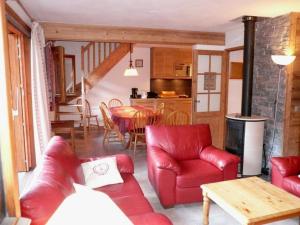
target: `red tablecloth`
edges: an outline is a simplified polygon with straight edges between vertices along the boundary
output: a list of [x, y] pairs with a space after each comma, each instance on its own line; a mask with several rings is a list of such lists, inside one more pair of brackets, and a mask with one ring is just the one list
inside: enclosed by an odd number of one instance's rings
[[118, 125], [121, 133], [124, 134], [128, 131], [130, 130], [131, 124], [132, 119], [134, 115], [138, 110], [142, 110], [146, 109], [145, 107], [141, 106], [120, 106], [116, 107], [113, 107], [109, 109], [110, 111], [112, 120]]

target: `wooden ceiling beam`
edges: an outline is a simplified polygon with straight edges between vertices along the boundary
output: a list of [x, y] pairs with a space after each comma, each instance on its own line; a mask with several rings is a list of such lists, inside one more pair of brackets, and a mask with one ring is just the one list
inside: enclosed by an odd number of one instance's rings
[[114, 27], [90, 25], [80, 25], [72, 24], [52, 23], [44, 22], [40, 24], [43, 26], [46, 39], [51, 40], [83, 41], [99, 41], [116, 42], [139, 43], [162, 44], [192, 45], [196, 44], [215, 45], [225, 45], [225, 33], [217, 32], [209, 32], [187, 31], [177, 30], [157, 29], [143, 28], [121, 27]]

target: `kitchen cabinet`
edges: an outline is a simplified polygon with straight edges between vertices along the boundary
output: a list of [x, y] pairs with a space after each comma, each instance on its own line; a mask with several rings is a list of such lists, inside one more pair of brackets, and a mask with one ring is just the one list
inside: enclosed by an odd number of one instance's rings
[[165, 48], [153, 47], [155, 48], [151, 48], [151, 78], [172, 79], [191, 79], [190, 74], [189, 72], [185, 73], [187, 75], [179, 76], [176, 75], [175, 66], [190, 65], [192, 64], [192, 49], [178, 48]]

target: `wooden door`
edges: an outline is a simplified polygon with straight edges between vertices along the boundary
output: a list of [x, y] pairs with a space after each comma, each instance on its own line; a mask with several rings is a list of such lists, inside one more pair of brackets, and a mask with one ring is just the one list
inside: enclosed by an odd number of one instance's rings
[[56, 82], [55, 85], [56, 94], [60, 96], [60, 101], [61, 103], [65, 103], [66, 101], [66, 86], [65, 67], [65, 62], [64, 58], [65, 52], [64, 47], [60, 46], [57, 46], [52, 48], [53, 52], [53, 56], [55, 64], [55, 74], [56, 72], [55, 79]]
[[16, 34], [8, 33], [9, 51], [10, 66], [11, 76], [10, 75], [11, 83], [11, 90], [12, 96], [11, 101], [13, 117], [13, 130], [17, 149], [16, 154], [16, 158], [17, 158], [16, 162], [18, 171], [29, 171], [27, 160], [26, 149], [25, 144], [26, 138], [25, 140], [24, 125], [24, 115], [23, 111], [24, 107], [23, 96], [24, 95], [23, 88], [22, 74], [20, 56], [21, 58], [20, 45], [20, 39]]
[[193, 85], [193, 123], [207, 123], [209, 124], [212, 136], [213, 145], [220, 148], [223, 148], [224, 142], [225, 110], [226, 106], [225, 101], [225, 81], [226, 83], [225, 74], [226, 69], [225, 58], [225, 53], [222, 51], [202, 51], [194, 51], [194, 62]]
[[64, 56], [65, 74], [66, 88], [66, 92], [69, 94], [76, 94], [76, 64], [75, 55], [65, 54]]

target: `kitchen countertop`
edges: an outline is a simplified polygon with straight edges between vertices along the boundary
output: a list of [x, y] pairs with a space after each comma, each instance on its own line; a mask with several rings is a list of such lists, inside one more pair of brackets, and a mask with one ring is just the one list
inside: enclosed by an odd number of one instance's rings
[[169, 98], [165, 97], [163, 98], [129, 98], [132, 100], [192, 100], [192, 98], [183, 98], [175, 97], [171, 97]]

